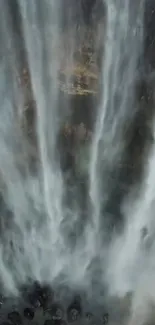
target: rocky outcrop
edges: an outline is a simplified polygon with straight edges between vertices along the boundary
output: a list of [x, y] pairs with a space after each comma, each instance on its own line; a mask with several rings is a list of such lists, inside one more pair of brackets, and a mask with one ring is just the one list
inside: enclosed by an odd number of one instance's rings
[[[61, 112], [65, 116], [63, 125], [61, 125], [60, 136], [62, 153], [64, 150], [67, 157], [63, 157], [64, 161], [69, 161], [67, 162], [69, 169], [74, 160], [74, 167], [78, 168], [79, 154], [81, 158], [81, 153], [90, 141], [94, 117], [94, 111], [98, 99], [100, 70], [99, 63], [99, 57], [102, 47], [102, 40], [101, 25], [99, 24], [95, 31], [90, 27], [82, 26], [78, 29], [73, 29], [73, 31], [66, 31], [62, 34], [61, 51], [58, 52], [61, 53], [59, 59], [58, 82], [59, 96], [58, 105]], [[18, 85], [24, 95], [23, 113], [20, 118], [23, 129], [27, 134], [30, 151], [30, 156], [34, 156], [38, 153], [36, 149], [37, 143], [35, 133], [35, 127], [36, 105], [33, 95], [31, 85], [31, 78], [26, 61], [24, 60], [22, 71], [18, 76]], [[65, 105], [66, 105], [68, 112], [66, 117], [63, 108], [65, 112]], [[84, 165], [84, 162], [80, 162], [81, 169]], [[73, 36], [75, 37], [76, 34], [76, 42], [73, 42]]]

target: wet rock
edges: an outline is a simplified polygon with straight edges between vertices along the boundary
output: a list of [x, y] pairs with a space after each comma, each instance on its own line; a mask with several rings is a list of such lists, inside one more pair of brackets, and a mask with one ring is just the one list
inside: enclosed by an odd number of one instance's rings
[[73, 307], [69, 309], [68, 314], [68, 321], [73, 322], [78, 320], [80, 316], [79, 311], [75, 306], [75, 308]]
[[28, 284], [30, 285], [23, 285], [20, 290], [21, 294], [21, 295], [25, 301], [26, 301], [29, 305], [30, 303], [33, 308], [39, 308], [41, 304], [40, 303], [37, 291], [37, 287], [36, 283], [33, 283], [33, 286], [32, 283]]
[[28, 320], [32, 320], [33, 319], [35, 314], [32, 308], [25, 308], [24, 311], [24, 317], [28, 319]]
[[102, 320], [102, 324], [104, 325], [108, 324], [109, 317], [108, 313], [105, 313], [103, 316]]
[[55, 304], [51, 304], [53, 305], [47, 310], [50, 315], [51, 316], [53, 320], [62, 320], [64, 316], [64, 311], [61, 305], [57, 303], [53, 303]]
[[41, 286], [36, 282], [34, 285], [32, 292], [29, 295], [29, 300], [31, 304], [34, 308], [38, 308], [41, 307], [45, 310], [47, 307], [48, 309], [48, 304], [51, 303], [51, 302], [53, 298], [53, 294], [51, 289], [47, 286]]
[[4, 296], [0, 294], [0, 308], [1, 308], [5, 301], [5, 297]]
[[91, 312], [87, 312], [85, 315], [86, 321], [89, 322], [93, 320], [93, 314]]
[[80, 319], [82, 313], [81, 302], [79, 298], [75, 298], [74, 300], [68, 308], [67, 311], [67, 317], [69, 322], [72, 322], [76, 321]]
[[8, 315], [8, 319], [13, 323], [11, 324], [17, 325], [21, 325], [22, 323], [22, 319], [20, 314], [18, 313], [20, 312], [14, 311], [12, 313], [11, 311]]
[[39, 300], [44, 310], [46, 310], [53, 300], [53, 297], [54, 295], [50, 287], [46, 286], [44, 286], [44, 288], [43, 286], [39, 292]]
[[33, 293], [29, 294], [29, 298], [28, 296], [30, 304], [36, 309], [37, 308], [41, 307], [41, 304], [38, 296], [37, 293]]

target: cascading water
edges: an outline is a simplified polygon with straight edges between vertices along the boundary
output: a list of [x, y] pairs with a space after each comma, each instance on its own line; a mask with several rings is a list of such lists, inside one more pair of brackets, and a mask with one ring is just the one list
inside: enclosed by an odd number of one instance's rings
[[[1, 161], [1, 176], [5, 186], [7, 204], [13, 215], [11, 227], [5, 232], [1, 247], [2, 281], [6, 288], [14, 292], [18, 285], [29, 277], [41, 279], [51, 279], [51, 272], [57, 275], [63, 266], [56, 262], [56, 254], [61, 255], [64, 249], [62, 245], [60, 231], [60, 225], [64, 217], [62, 204], [63, 182], [61, 173], [56, 155], [56, 139], [59, 123], [57, 109], [58, 98], [57, 77], [58, 65], [59, 59], [57, 59], [59, 38], [58, 3], [47, 1], [40, 5], [35, 1], [30, 7], [28, 2], [20, 1], [20, 10], [21, 14], [28, 61], [30, 71], [33, 94], [36, 102], [38, 143], [40, 156], [37, 178], [33, 177], [27, 164], [21, 168], [18, 164], [18, 155], [24, 153], [24, 137], [17, 121], [17, 108], [22, 106], [23, 102], [17, 84], [16, 77], [13, 70], [18, 69], [16, 58], [16, 50], [13, 46], [13, 42], [11, 32], [11, 25], [9, 25], [9, 15], [7, 3], [2, 2], [1, 5], [3, 13], [1, 19], [1, 39], [3, 50], [1, 62], [1, 73], [2, 77], [1, 84], [1, 146], [2, 150]], [[7, 271], [10, 264], [12, 267], [12, 271]], [[61, 264], [63, 264], [64, 255], [61, 259]], [[14, 255], [12, 252], [11, 244], [12, 243]], [[45, 266], [47, 260], [49, 267]]]
[[106, 6], [107, 11], [106, 20], [105, 47], [105, 51], [103, 59], [103, 89], [101, 102], [99, 107], [90, 163], [90, 196], [92, 201], [94, 221], [93, 225], [96, 230], [95, 236], [99, 231], [101, 224], [101, 210], [109, 198], [110, 191], [112, 190], [114, 180], [112, 180], [112, 185], [109, 177], [115, 169], [117, 169], [121, 163], [125, 148], [125, 140], [126, 125], [132, 123], [138, 108], [135, 99], [135, 87], [138, 77], [138, 62], [142, 47], [142, 42], [143, 32], [142, 34], [143, 5], [142, 1], [137, 1], [134, 4], [128, 1], [107, 1]]
[[[17, 1], [19, 10], [33, 97], [35, 103], [37, 150], [37, 161], [35, 172], [31, 169], [27, 158], [28, 144], [20, 124], [20, 120], [23, 113], [24, 99], [23, 89], [19, 87], [16, 76], [20, 69], [11, 23], [8, 1], [2, 0], [0, 6], [0, 37], [1, 45], [0, 56], [0, 169], [1, 191], [8, 209], [7, 220], [2, 216], [1, 220], [0, 273], [0, 279], [5, 291], [10, 294], [17, 294], [21, 285], [34, 280], [52, 285], [59, 279], [62, 284], [75, 288], [87, 289], [88, 295], [106, 288], [106, 294], [104, 298], [107, 304], [113, 296], [123, 298], [130, 292], [134, 293], [133, 300], [131, 324], [141, 324], [143, 320], [135, 310], [140, 304], [144, 305], [144, 298], [139, 297], [141, 293], [154, 302], [154, 295], [149, 283], [141, 289], [142, 279], [148, 280], [148, 273], [153, 282], [154, 264], [152, 260], [154, 245], [152, 240], [147, 258], [141, 244], [141, 229], [153, 229], [153, 215], [152, 211], [154, 183], [153, 174], [154, 150], [138, 195], [133, 200], [133, 195], [126, 196], [121, 202], [120, 211], [123, 215], [124, 226], [120, 234], [116, 232], [114, 226], [109, 236], [107, 224], [109, 215], [106, 207], [111, 199], [111, 195], [118, 184], [112, 176], [119, 173], [120, 166], [126, 153], [126, 130], [133, 122], [138, 112], [139, 108], [136, 98], [136, 86], [140, 77], [139, 64], [143, 48], [143, 24], [144, 0], [108, 0], [104, 2], [106, 15], [104, 38], [103, 65], [101, 83], [102, 94], [99, 106], [96, 110], [96, 120], [90, 153], [88, 192], [89, 196], [88, 215], [84, 224], [84, 230], [74, 241], [74, 246], [70, 246], [72, 241], [66, 240], [66, 235], [73, 231], [75, 237], [80, 208], [74, 209], [66, 203], [66, 182], [59, 159], [59, 153], [57, 147], [59, 133], [64, 117], [59, 108], [59, 74], [62, 52], [62, 0], [46, 0], [42, 1], [34, 0], [30, 3], [26, 0]], [[69, 54], [72, 60], [75, 45], [73, 41]], [[95, 289], [92, 285], [93, 279], [100, 288]], [[115, 210], [113, 221], [115, 225]], [[142, 274], [139, 267], [143, 268]], [[116, 323], [121, 320], [115, 319]]]

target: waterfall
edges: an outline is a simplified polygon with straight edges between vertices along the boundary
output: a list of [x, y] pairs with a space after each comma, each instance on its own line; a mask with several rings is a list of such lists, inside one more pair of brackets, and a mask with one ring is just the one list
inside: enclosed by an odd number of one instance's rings
[[134, 4], [128, 1], [106, 1], [106, 21], [105, 44], [105, 49], [103, 55], [103, 78], [101, 82], [102, 86], [102, 94], [100, 104], [97, 113], [97, 118], [91, 152], [90, 169], [89, 173], [90, 177], [90, 199], [92, 203], [92, 217], [95, 236], [97, 235], [101, 226], [101, 219], [105, 216], [101, 216], [104, 206], [108, 200], [113, 187], [115, 180], [110, 178], [114, 170], [118, 169], [122, 162], [126, 144], [126, 136], [127, 128], [133, 121], [137, 112], [138, 108], [135, 91], [136, 87], [136, 83], [139, 77], [138, 66], [143, 43], [143, 5], [142, 1], [136, 1]]
[[[144, 49], [144, 0], [104, 0], [104, 29], [100, 31], [103, 42], [101, 69], [98, 78], [99, 82], [98, 103], [94, 109], [95, 114], [91, 141], [86, 149], [89, 162], [85, 168], [87, 176], [82, 179], [86, 190], [83, 199], [87, 206], [86, 211], [82, 211], [83, 207], [79, 206], [79, 193], [81, 189], [74, 172], [70, 176], [62, 169], [59, 141], [62, 126], [66, 121], [71, 103], [69, 96], [65, 96], [64, 107], [60, 107], [60, 72], [65, 63], [67, 88], [72, 82], [72, 72], [75, 62], [74, 58], [77, 47], [84, 36], [80, 34], [82, 30], [83, 13], [79, 1], [77, 14], [80, 26], [70, 29], [77, 11], [64, 8], [61, 0], [47, 0], [41, 1], [16, 0], [13, 8], [8, 0], [1, 0], [0, 7], [0, 185], [1, 212], [0, 221], [0, 284], [7, 294], [18, 295], [22, 285], [35, 281], [53, 286], [58, 282], [71, 288], [84, 290], [100, 304], [103, 298], [108, 306], [113, 298], [124, 299], [128, 294], [132, 295], [130, 324], [142, 324], [150, 306], [150, 301], [154, 304], [155, 298], [152, 284], [154, 280], [154, 186], [154, 142], [147, 152], [143, 164], [141, 180], [127, 184], [128, 170], [122, 166], [127, 160], [129, 143], [128, 136], [142, 109], [147, 110], [147, 104], [139, 102], [137, 90], [142, 78], [141, 65]], [[33, 140], [28, 138], [22, 125], [26, 107], [25, 98], [32, 101], [34, 114], [33, 129]], [[27, 68], [29, 86], [23, 85], [22, 74], [23, 63]], [[68, 22], [69, 29], [68, 39], [63, 39], [65, 33], [63, 25]], [[12, 10], [18, 11], [18, 18], [13, 21]], [[120, 190], [122, 180], [128, 190]], [[68, 54], [64, 61], [64, 42]], [[31, 153], [35, 161], [33, 169], [30, 159]], [[121, 228], [116, 227], [120, 219]], [[87, 4], [82, 6], [87, 12]], [[143, 313], [138, 312], [143, 305]], [[115, 311], [110, 308], [114, 318]], [[151, 125], [154, 133], [154, 121]], [[86, 20], [89, 25], [90, 17]], [[80, 160], [79, 155], [75, 164]], [[119, 316], [115, 323], [119, 323]], [[76, 140], [72, 139], [75, 146]], [[95, 295], [101, 295], [98, 299]], [[121, 324], [127, 324], [127, 320]]]

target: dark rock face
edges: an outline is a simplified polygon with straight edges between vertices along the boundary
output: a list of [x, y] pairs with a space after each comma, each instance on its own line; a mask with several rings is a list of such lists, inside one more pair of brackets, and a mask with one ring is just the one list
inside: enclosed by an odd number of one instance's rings
[[[105, 8], [103, 0], [78, 0], [80, 1], [72, 0], [66, 0], [66, 2], [62, 1], [62, 8], [64, 5], [63, 16], [64, 24], [62, 25], [66, 26], [69, 22], [69, 24], [76, 23], [78, 26], [80, 22], [81, 22], [87, 25], [91, 25], [98, 22], [101, 18], [102, 19], [105, 13]], [[69, 16], [69, 20], [67, 19]]]
[[47, 285], [43, 286], [40, 286], [40, 284], [36, 282], [35, 282], [29, 289], [24, 292], [24, 296], [27, 302], [31, 304], [31, 306], [35, 309], [39, 308], [43, 308], [43, 310], [46, 310], [50, 301], [50, 304], [53, 298], [53, 294], [51, 290]]
[[[24, 42], [22, 26], [22, 22], [19, 5], [18, 0], [13, 1], [9, 0], [5, 0], [7, 1], [4, 1], [5, 5], [5, 9], [7, 13], [8, 23], [9, 23], [11, 27], [12, 39], [11, 41], [14, 48], [15, 50], [16, 48], [16, 56], [18, 61], [19, 67], [22, 67], [23, 62], [27, 62], [26, 61], [25, 42]], [[0, 10], [3, 10], [3, 0], [1, 3], [2, 7], [1, 6]]]
[[144, 23], [144, 58], [145, 66], [147, 71], [150, 71], [155, 69], [155, 1], [153, 0], [149, 0], [145, 1]]

